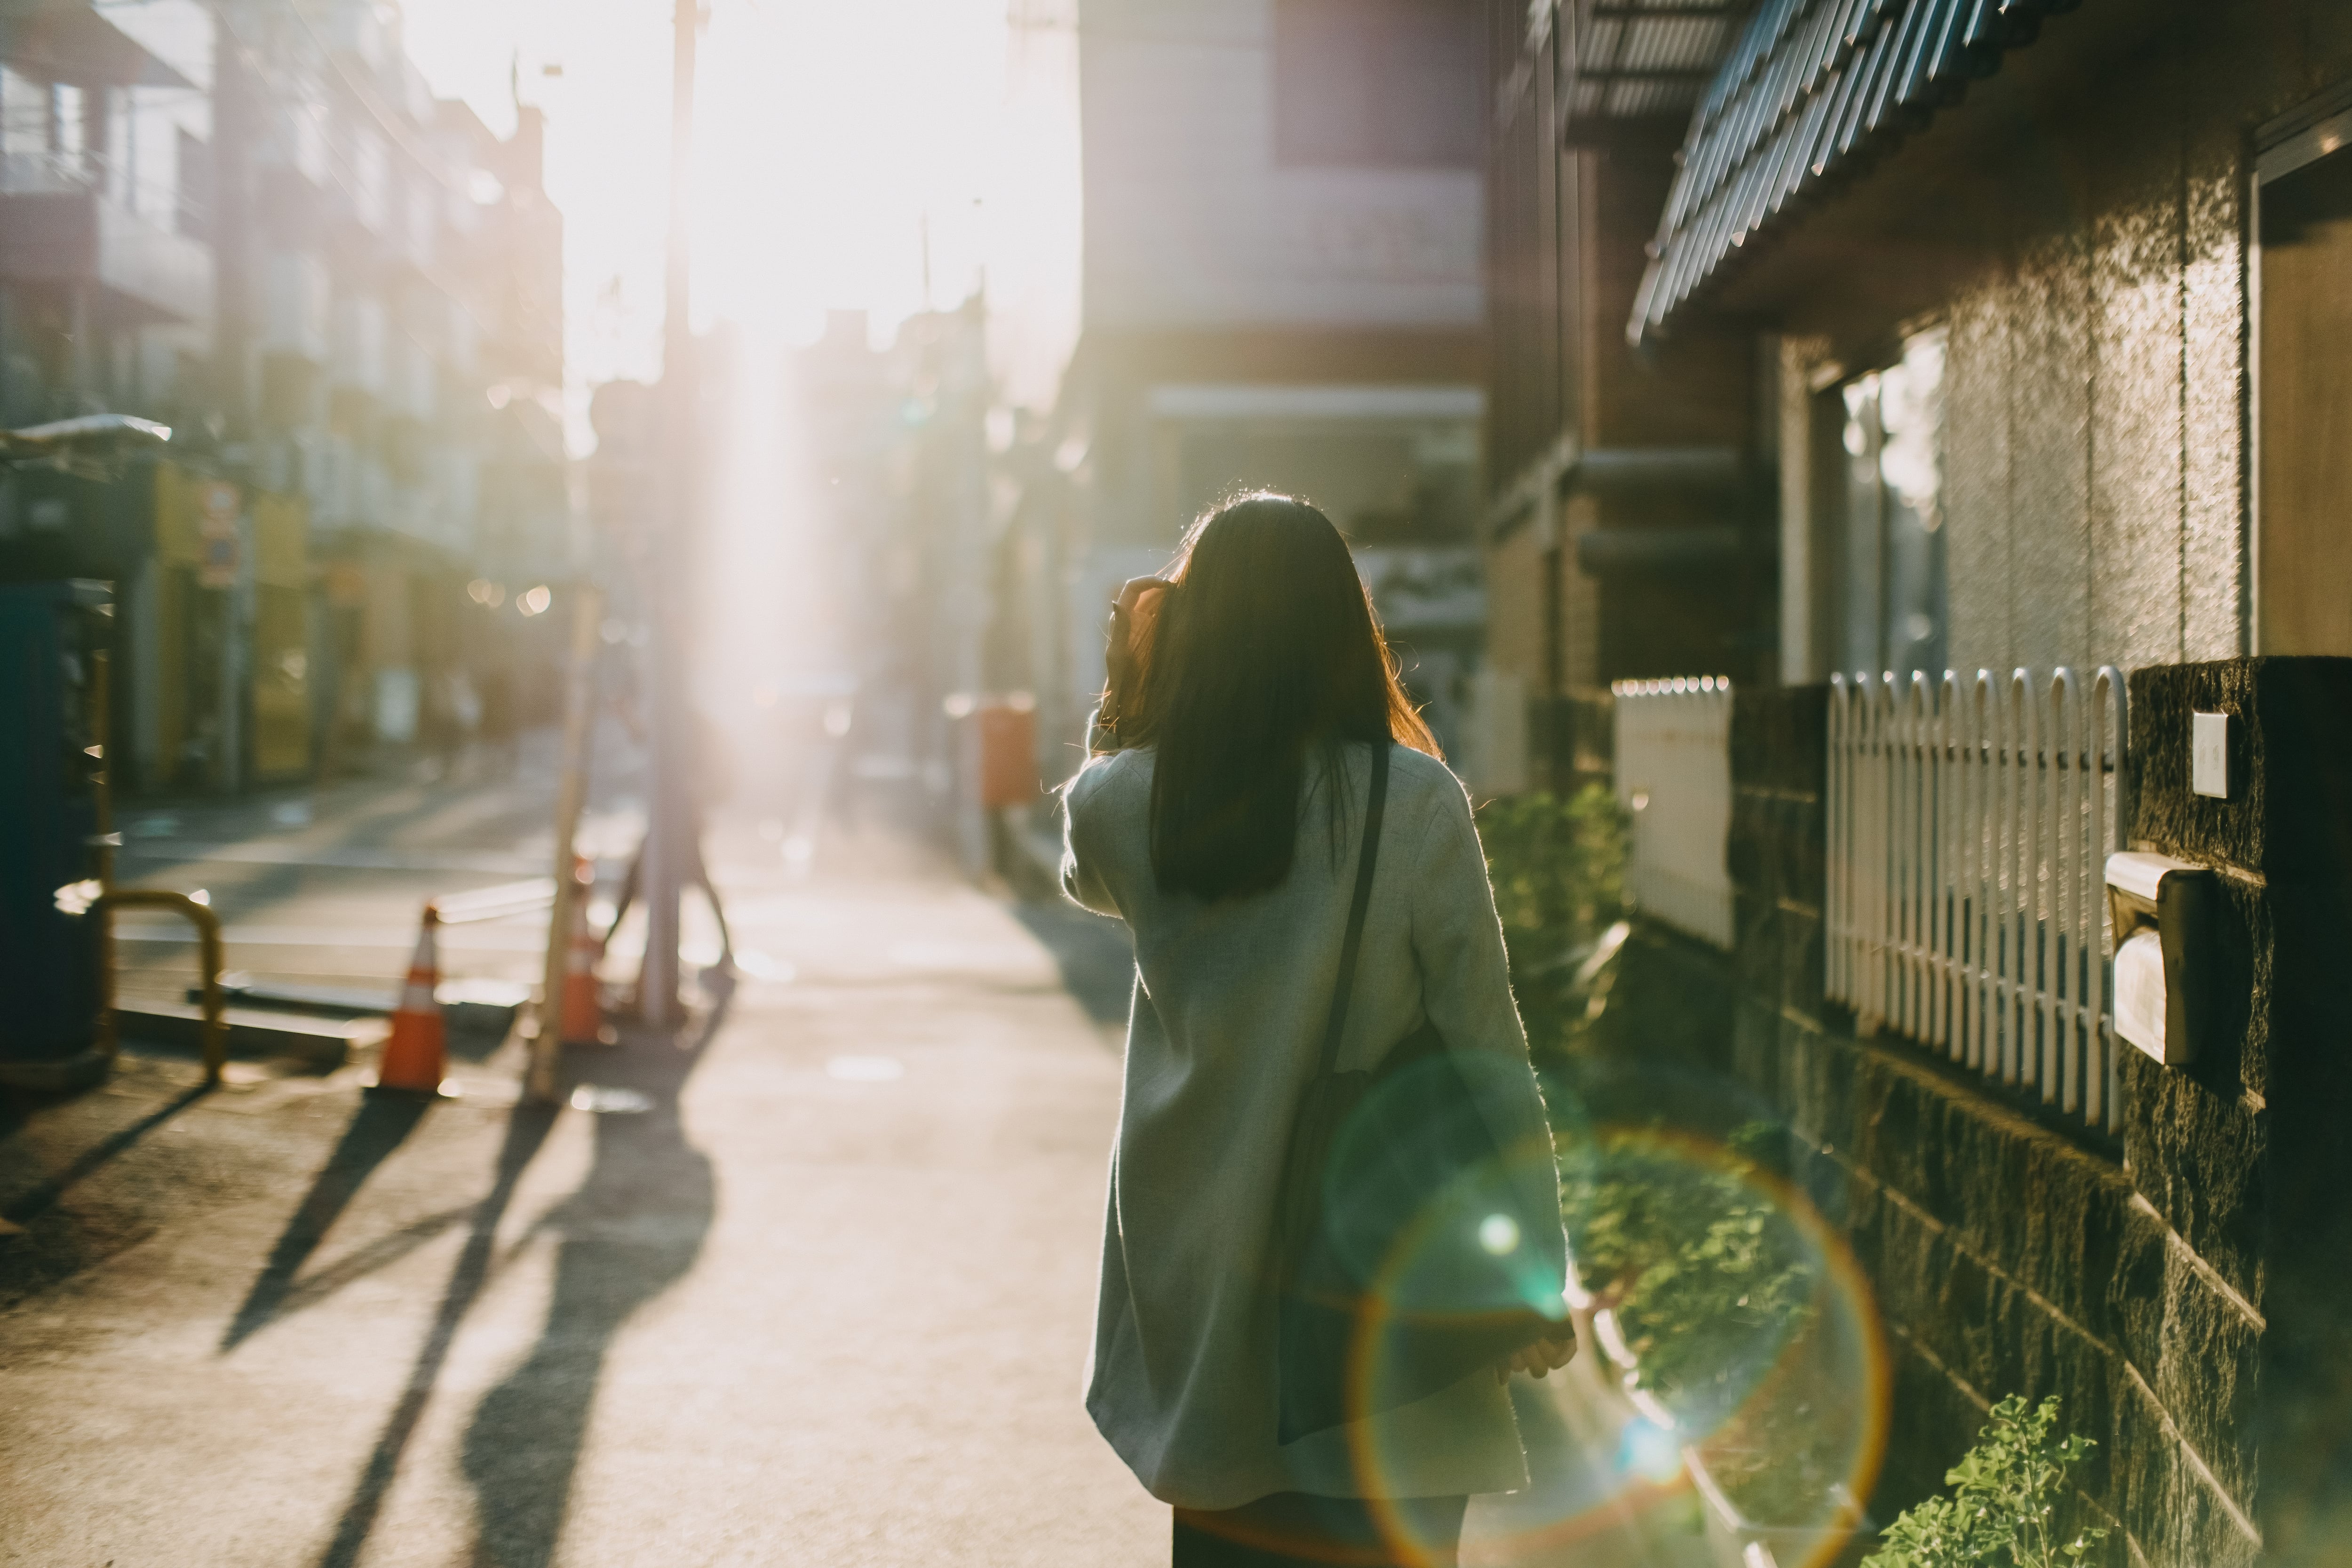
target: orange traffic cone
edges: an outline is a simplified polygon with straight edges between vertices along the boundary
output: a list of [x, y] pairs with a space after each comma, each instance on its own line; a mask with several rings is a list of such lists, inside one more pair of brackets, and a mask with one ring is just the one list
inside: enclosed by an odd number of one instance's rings
[[592, 931], [587, 907], [594, 881], [593, 862], [585, 856], [575, 856], [571, 932], [560, 1009], [559, 1038], [565, 1044], [593, 1044], [600, 1041], [604, 1028], [603, 1012], [595, 967], [603, 953], [603, 945]]
[[378, 1088], [434, 1093], [438, 1090], [446, 1068], [446, 1026], [437, 998], [437, 907], [429, 901], [425, 907], [419, 941], [398, 1005], [391, 1017], [392, 1032], [383, 1048], [378, 1069]]

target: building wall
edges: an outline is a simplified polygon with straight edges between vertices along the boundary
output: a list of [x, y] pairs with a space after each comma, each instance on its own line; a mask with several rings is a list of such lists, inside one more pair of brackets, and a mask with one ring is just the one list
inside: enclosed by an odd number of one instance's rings
[[2057, 232], [2021, 236], [2014, 261], [1991, 270], [1952, 302], [1946, 456], [1955, 668], [2155, 663], [2230, 657], [2241, 650], [2244, 259], [2237, 125], [2188, 101], [2179, 61], [2158, 55], [2120, 73], [2161, 84], [2100, 95], [2082, 118], [2055, 127], [2081, 219]]
[[[2340, 1563], [2352, 1539], [2352, 1451], [2343, 1437], [2346, 1409], [2352, 1408], [2352, 1313], [2344, 1292], [2344, 1258], [2352, 1252], [2352, 1146], [2342, 1135], [2342, 1108], [2352, 1100], [2352, 973], [2341, 961], [2342, 933], [2352, 920], [2352, 820], [2343, 804], [2352, 786], [2352, 658], [2261, 658], [2142, 670], [2132, 678], [2133, 734], [2138, 784], [2134, 843], [2218, 868], [2223, 894], [2209, 952], [2191, 952], [2190, 962], [2214, 963], [2218, 983], [2194, 1061], [2177, 1069], [2137, 1060], [2125, 1081], [2138, 1117], [2128, 1152], [2134, 1185], [2168, 1225], [2244, 1296], [2260, 1329], [2258, 1370], [2236, 1361], [2181, 1368], [2180, 1386], [2211, 1406], [2229, 1397], [2230, 1436], [2255, 1453], [2244, 1469], [2266, 1563]], [[2242, 741], [2229, 799], [2199, 796], [2190, 786], [2190, 712], [2230, 713]], [[2161, 1304], [2169, 1340], [2210, 1357], [2212, 1342], [2173, 1328], [2174, 1299]]]
[[[2251, 151], [2254, 127], [2352, 73], [2352, 12], [2283, 3], [2248, 8], [2165, 8], [2164, 24], [2105, 47], [2063, 54], [2076, 19], [2053, 20], [2042, 38], [1822, 214], [1820, 238], [1781, 270], [1730, 289], [1739, 309], [1769, 310], [1801, 347], [1799, 368], [1857, 372], [1889, 361], [1897, 332], [1937, 321], [1948, 327], [1943, 494], [1949, 563], [1949, 664], [1957, 669], [2140, 665], [2233, 657], [2250, 647], [2247, 570]], [[1784, 470], [1818, 460], [1819, 443], [1795, 429], [1783, 440]], [[1816, 636], [1804, 675], [1824, 676], [1833, 657]], [[1885, 242], [1896, 236], [1932, 259], [1909, 268]], [[1910, 270], [1911, 287], [1883, 275]]]
[[[1172, 546], [1202, 487], [1174, 480], [1181, 424], [1154, 411], [1163, 387], [1381, 387], [1470, 390], [1479, 380], [1481, 188], [1474, 153], [1415, 164], [1368, 162], [1340, 147], [1310, 153], [1281, 145], [1285, 95], [1301, 92], [1295, 54], [1288, 77], [1278, 77], [1276, 41], [1280, 17], [1345, 16], [1329, 0], [1087, 0], [1081, 10], [1081, 102], [1085, 194], [1082, 343], [1066, 387], [1060, 423], [1084, 449], [1082, 548], [1165, 551]], [[1463, 103], [1475, 132], [1475, 88]]]
[[1276, 0], [1087, 0], [1080, 6], [1086, 328], [1326, 324], [1475, 327], [1480, 320], [1480, 182], [1475, 168], [1287, 166], [1276, 159], [1274, 49]]
[[[1773, 447], [1757, 426], [1756, 339], [1742, 324], [1700, 323], [1664, 343], [1633, 350], [1623, 331], [1674, 170], [1682, 121], [1660, 115], [1582, 126], [1573, 145], [1563, 141], [1562, 83], [1572, 71], [1554, 7], [1494, 0], [1487, 7], [1491, 114], [1486, 172], [1489, 312], [1487, 565], [1491, 582], [1514, 570], [1537, 572], [1544, 591], [1498, 597], [1490, 633], [1497, 662], [1520, 676], [1537, 705], [1529, 731], [1569, 745], [1575, 726], [1547, 706], [1622, 679], [1703, 673], [1753, 679], [1774, 665], [1768, 506], [1669, 482], [1602, 491], [1588, 486], [1581, 467], [1586, 453], [1708, 447], [1767, 468]], [[1595, 573], [1580, 557], [1589, 535], [1726, 527], [1757, 535], [1756, 560]], [[1547, 757], [1538, 742], [1538, 772], [1573, 773], [1569, 756]]]
[[1557, 145], [1552, 90], [1559, 69], [1557, 35], [1548, 30], [1536, 47], [1528, 47], [1527, 6], [1495, 0], [1487, 8], [1490, 90], [1494, 104], [1488, 144], [1486, 259], [1491, 348], [1488, 368], [1487, 476], [1491, 494], [1509, 493], [1578, 422], [1583, 298], [1570, 226], [1562, 216], [1578, 209], [1582, 160]]
[[[1066, 493], [1012, 510], [1056, 519], [1000, 614], [1054, 602], [1057, 636], [1015, 639], [1064, 648], [1062, 667], [1036, 678], [1058, 696], [1045, 705], [1040, 747], [1057, 778], [1078, 754], [1077, 718], [1100, 681], [1105, 607], [1122, 580], [1163, 568], [1199, 510], [1237, 489], [1265, 486], [1300, 490], [1363, 543], [1402, 552], [1367, 574], [1404, 584], [1381, 611], [1413, 632], [1438, 708], [1451, 705], [1477, 637], [1477, 593], [1451, 593], [1473, 547], [1483, 310], [1476, 16], [1448, 0], [1083, 0], [1079, 40], [1084, 219], [1082, 333], [1045, 445], [1054, 464], [1029, 482]], [[1420, 571], [1440, 547], [1459, 557]]]
[[1546, 573], [1556, 565], [1535, 528], [1521, 528], [1496, 542], [1486, 553], [1489, 613], [1487, 658], [1496, 668], [1527, 677], [1542, 670], [1546, 663]]
[[[190, 85], [129, 85], [77, 80], [60, 86], [62, 118], [53, 128], [50, 68], [37, 55], [0, 69], [0, 184], [9, 195], [76, 186], [89, 191], [96, 204], [98, 278], [115, 288], [89, 288], [77, 308], [62, 279], [0, 280], [0, 418], [23, 425], [103, 407], [184, 424], [205, 393], [200, 365], [209, 345], [210, 258], [202, 247], [202, 208], [183, 210], [186, 179], [203, 181], [208, 149], [211, 17], [195, 0], [142, 0], [106, 9], [106, 21], [152, 53], [160, 68], [179, 72]], [[37, 231], [46, 225], [18, 210], [9, 221]]]

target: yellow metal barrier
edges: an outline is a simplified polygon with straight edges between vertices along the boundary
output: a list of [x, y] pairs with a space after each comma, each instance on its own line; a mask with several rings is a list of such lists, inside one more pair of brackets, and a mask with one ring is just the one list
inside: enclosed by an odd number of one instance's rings
[[[227, 1055], [227, 1028], [220, 977], [223, 967], [223, 943], [220, 919], [210, 908], [182, 893], [162, 889], [129, 889], [104, 892], [93, 904], [90, 912], [110, 924], [113, 910], [127, 908], [160, 910], [180, 913], [198, 928], [203, 984], [204, 1026], [202, 1051], [207, 1086], [219, 1084]], [[113, 967], [110, 963], [103, 971], [100, 1049], [110, 1063], [118, 1048]]]
[[100, 892], [88, 912], [100, 921], [100, 1005], [97, 1048], [110, 1069], [119, 1052], [112, 913], [121, 908], [161, 910], [181, 914], [195, 926], [199, 936], [204, 1020], [202, 1052], [207, 1087], [220, 1083], [227, 1054], [227, 1028], [220, 977], [224, 965], [222, 926], [215, 911], [184, 894], [163, 889], [116, 889], [113, 885], [115, 837], [111, 821], [111, 758], [107, 750], [110, 719], [110, 673], [109, 654], [100, 650], [94, 657], [91, 704], [92, 755], [99, 765], [92, 779], [95, 799]]

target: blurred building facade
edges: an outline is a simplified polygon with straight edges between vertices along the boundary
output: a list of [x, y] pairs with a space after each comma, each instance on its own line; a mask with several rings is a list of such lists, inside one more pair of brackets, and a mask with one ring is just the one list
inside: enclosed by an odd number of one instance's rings
[[12, 427], [87, 412], [99, 403], [134, 404], [161, 415], [197, 406], [205, 388], [214, 293], [214, 265], [204, 225], [204, 150], [210, 135], [209, 19], [199, 5], [144, 7], [137, 17], [89, 5], [11, 6], [0, 20], [0, 415]]
[[313, 710], [327, 747], [444, 739], [467, 700], [466, 680], [514, 657], [514, 601], [529, 584], [569, 573], [572, 542], [560, 416], [562, 370], [562, 224], [541, 185], [542, 123], [538, 110], [518, 101], [516, 132], [499, 140], [462, 103], [436, 100], [401, 47], [397, 8], [345, 0], [324, 7], [256, 4], [220, 14], [217, 164], [246, 171], [221, 199], [224, 222], [243, 210], [245, 240], [219, 247], [225, 299], [251, 302], [245, 314], [225, 309], [218, 329], [229, 419], [247, 445], [247, 469], [260, 487], [303, 498], [320, 597]]
[[813, 461], [822, 514], [815, 555], [833, 588], [840, 646], [833, 669], [813, 661], [801, 689], [783, 691], [788, 726], [839, 737], [853, 701], [856, 738], [851, 750], [868, 784], [917, 784], [940, 805], [967, 860], [978, 858], [980, 830], [972, 813], [977, 762], [971, 721], [992, 688], [991, 640], [1001, 622], [992, 552], [1003, 534], [1003, 488], [988, 435], [993, 401], [987, 366], [985, 303], [977, 294], [957, 309], [921, 311], [905, 320], [887, 346], [873, 345], [864, 311], [834, 311], [821, 338], [795, 353], [788, 379], [801, 444]]
[[0, 189], [0, 407], [12, 426], [100, 410], [152, 417], [175, 428], [171, 447], [106, 482], [24, 474], [11, 487], [5, 549], [13, 575], [60, 573], [112, 580], [120, 601], [117, 724], [121, 784], [153, 789], [299, 777], [376, 746], [444, 736], [537, 640], [514, 610], [525, 586], [569, 575], [574, 542], [562, 436], [562, 224], [542, 186], [540, 113], [519, 102], [515, 132], [498, 138], [462, 103], [436, 100], [401, 47], [397, 7], [351, 0], [76, 4], [37, 0], [0, 20], [5, 182]]
[[[58, 4], [12, 6], [0, 16], [0, 422], [14, 429], [102, 411], [130, 412], [185, 429], [214, 406], [213, 348], [217, 280], [211, 236], [212, 18], [199, 4], [125, 7]], [[226, 631], [236, 575], [218, 556], [220, 537], [248, 526], [283, 544], [286, 511], [273, 503], [247, 524], [241, 493], [206, 487], [203, 466], [141, 462], [110, 482], [38, 468], [0, 474], [0, 567], [10, 578], [103, 578], [129, 598], [142, 577], [206, 582], [211, 614], [168, 630], [122, 613], [112, 673], [119, 755], [158, 782], [180, 764], [208, 772], [219, 760], [224, 694], [235, 681]]]
[[1086, 0], [1079, 9], [1084, 216], [1082, 334], [1052, 416], [1004, 426], [994, 596], [1005, 622], [991, 640], [992, 683], [1034, 693], [1047, 779], [1072, 772], [1101, 670], [1102, 633], [1118, 584], [1166, 564], [1187, 525], [1221, 499], [1254, 488], [1292, 490], [1318, 503], [1348, 532], [1420, 698], [1451, 743], [1485, 612], [1475, 550], [1482, 386], [1481, 21], [1475, 8], [1441, 0]]
[[1491, 605], [1490, 663], [1478, 720], [1490, 761], [1482, 782], [1502, 790], [1591, 770], [1597, 698], [1616, 679], [1705, 673], [1751, 680], [1773, 668], [1774, 462], [1769, 350], [1745, 323], [1704, 323], [1636, 348], [1624, 331], [1684, 134], [1711, 70], [1745, 26], [1747, 6], [1547, 0], [1535, 5], [1495, 0], [1486, 7], [1491, 118], [1486, 165], [1490, 300], [1488, 464], [1483, 521]]

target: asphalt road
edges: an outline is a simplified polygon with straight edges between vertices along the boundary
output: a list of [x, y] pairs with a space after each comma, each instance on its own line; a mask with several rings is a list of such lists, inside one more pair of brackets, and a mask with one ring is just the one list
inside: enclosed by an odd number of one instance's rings
[[[1094, 1434], [1080, 1404], [1128, 966], [1118, 929], [1064, 907], [1024, 905], [973, 889], [879, 811], [806, 835], [751, 814], [719, 824], [710, 854], [748, 973], [677, 1042], [635, 1034], [570, 1056], [563, 1110], [518, 1106], [519, 1042], [460, 1041], [457, 1098], [425, 1105], [363, 1093], [364, 1062], [328, 1074], [247, 1062], [208, 1095], [186, 1057], [135, 1051], [106, 1089], [58, 1103], [14, 1099], [0, 1113], [0, 1563], [58, 1565], [989, 1564], [1118, 1568], [1166, 1562], [1167, 1519]], [[208, 892], [228, 925], [232, 965], [282, 978], [386, 984], [404, 968], [421, 900], [545, 873], [547, 789], [524, 783], [377, 782], [232, 806], [126, 813], [125, 878]], [[1557, 1383], [1525, 1395], [1543, 1485], [1474, 1509], [1472, 1564], [1680, 1563], [1611, 1502], [1607, 1422]], [[525, 917], [452, 929], [445, 966], [458, 976], [530, 977], [544, 930]], [[162, 994], [184, 984], [189, 950], [155, 927], [124, 943], [131, 989]], [[632, 836], [625, 773], [599, 800], [591, 837], [616, 856]]]
[[[247, 1066], [224, 1090], [195, 1097], [193, 1062], [136, 1056], [109, 1089], [58, 1106], [15, 1103], [0, 1150], [0, 1209], [19, 1231], [0, 1240], [0, 1562], [31, 1563], [1145, 1563], [1164, 1556], [1165, 1518], [1095, 1436], [1078, 1403], [1118, 1062], [1045, 949], [1007, 910], [891, 832], [836, 833], [798, 878], [756, 820], [723, 826], [714, 855], [738, 940], [758, 968], [681, 1047], [645, 1037], [574, 1058], [579, 1105], [549, 1114], [512, 1104], [513, 1045], [456, 1064], [466, 1095], [425, 1108], [362, 1094], [358, 1067], [321, 1078]], [[209, 891], [229, 927], [232, 964], [282, 975], [357, 981], [398, 973], [422, 897], [516, 879], [545, 857], [542, 790], [398, 783], [215, 812], [130, 813], [126, 872]], [[453, 931], [448, 966], [461, 973], [528, 975], [539, 936], [520, 920]], [[161, 939], [125, 949], [150, 990], [179, 985], [186, 951]]]

